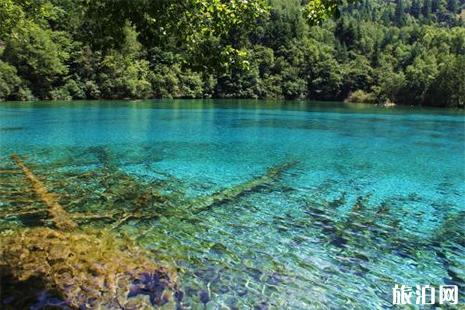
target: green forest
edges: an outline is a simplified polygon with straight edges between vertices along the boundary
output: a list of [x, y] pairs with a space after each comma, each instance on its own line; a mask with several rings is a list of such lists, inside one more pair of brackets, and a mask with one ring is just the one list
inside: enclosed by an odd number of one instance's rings
[[175, 98], [223, 98], [304, 99], [429, 106], [463, 107], [465, 102], [465, 2], [461, 0], [380, 0], [340, 1], [270, 0], [249, 1], [243, 0], [186, 0], [178, 1], [120, 0], [0, 0], [0, 100], [36, 100]]

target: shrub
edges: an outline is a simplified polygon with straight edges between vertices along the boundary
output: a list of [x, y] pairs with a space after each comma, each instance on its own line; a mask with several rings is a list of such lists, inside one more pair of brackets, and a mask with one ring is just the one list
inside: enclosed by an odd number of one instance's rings
[[55, 82], [59, 80], [69, 72], [66, 62], [70, 56], [66, 49], [70, 43], [68, 36], [64, 33], [41, 28], [36, 24], [25, 23], [16, 27], [6, 42], [3, 58], [17, 68], [18, 75], [28, 82], [35, 95], [42, 97], [46, 97], [48, 92], [53, 89]]
[[202, 77], [197, 73], [190, 70], [186, 70], [184, 74], [180, 76], [181, 88], [181, 96], [185, 98], [199, 98], [203, 96], [203, 84]]
[[166, 65], [158, 65], [152, 77], [152, 86], [157, 97], [166, 98], [179, 97], [180, 93], [179, 85], [180, 83], [178, 76], [180, 69], [179, 65], [176, 64], [170, 67]]
[[349, 95], [345, 101], [347, 102], [356, 103], [368, 103], [372, 104], [377, 102], [377, 100], [376, 96], [372, 93], [363, 91], [364, 90], [357, 90], [353, 92], [349, 94]]
[[17, 74], [16, 68], [13, 66], [0, 60], [0, 100], [5, 100], [12, 97], [18, 91], [21, 86], [22, 82], [20, 78]]
[[152, 89], [150, 81], [150, 77], [151, 73], [149, 69], [148, 62], [145, 60], [136, 60], [131, 57], [133, 56], [127, 56], [113, 50], [109, 55], [106, 56], [102, 62], [102, 73], [98, 76], [101, 82], [100, 86], [100, 90], [105, 98], [145, 98], [150, 97], [152, 93]]

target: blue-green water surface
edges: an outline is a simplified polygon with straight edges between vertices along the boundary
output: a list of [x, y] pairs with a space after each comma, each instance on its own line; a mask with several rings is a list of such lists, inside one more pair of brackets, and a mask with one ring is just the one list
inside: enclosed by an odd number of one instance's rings
[[[384, 108], [325, 103], [232, 101], [150, 101], [128, 102], [12, 103], [0, 104], [0, 158], [5, 166], [13, 152], [19, 154], [45, 178], [54, 192], [64, 196], [71, 190], [50, 180], [65, 173], [84, 173], [101, 165], [94, 150], [105, 150], [115, 168], [148, 186], [164, 181], [170, 184], [164, 192], [175, 193], [182, 202], [205, 196], [250, 180], [264, 173], [269, 167], [292, 161], [297, 163], [273, 183], [203, 211], [194, 218], [160, 212], [158, 217], [146, 221], [129, 220], [117, 228], [157, 255], [165, 257], [177, 265], [185, 304], [195, 309], [318, 309], [371, 309], [391, 307], [393, 284], [418, 285], [458, 284], [463, 292], [465, 275], [465, 115], [461, 112], [407, 108]], [[70, 211], [84, 207], [75, 203]], [[14, 225], [29, 225], [17, 219]], [[0, 208], [10, 206], [0, 200]]]

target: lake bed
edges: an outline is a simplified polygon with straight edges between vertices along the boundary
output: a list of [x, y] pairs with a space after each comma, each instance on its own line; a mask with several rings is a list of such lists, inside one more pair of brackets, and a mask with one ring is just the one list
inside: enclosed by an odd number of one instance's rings
[[[462, 230], [465, 217], [465, 114], [453, 111], [405, 108], [394, 108], [299, 101], [167, 100], [169, 101], [37, 103], [1, 103], [0, 108], [0, 154], [3, 170], [14, 169], [10, 154], [18, 154], [59, 198], [62, 205], [71, 214], [111, 214], [115, 219], [83, 220], [81, 225], [97, 228], [111, 226], [115, 233], [128, 237], [153, 253], [153, 258], [176, 266], [183, 297], [179, 305], [192, 308], [269, 309], [370, 309], [391, 307], [393, 285], [454, 284], [464, 288], [465, 237]], [[17, 181], [19, 191], [27, 187], [17, 176], [2, 175], [1, 191], [7, 194], [0, 201], [0, 211], [17, 212], [23, 208], [40, 207], [33, 196], [12, 194]], [[31, 216], [11, 216], [0, 219], [1, 231], [42, 225], [43, 215]], [[225, 191], [258, 179], [279, 165], [286, 165], [286, 169], [257, 186], [245, 190], [234, 196], [225, 196]], [[226, 198], [210, 204], [205, 203], [205, 198], [219, 193]], [[145, 215], [133, 218], [121, 216], [133, 213]]]

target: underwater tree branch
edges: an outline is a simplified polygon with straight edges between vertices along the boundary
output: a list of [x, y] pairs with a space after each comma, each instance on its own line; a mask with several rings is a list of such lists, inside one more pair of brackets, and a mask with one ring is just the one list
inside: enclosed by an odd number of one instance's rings
[[40, 199], [47, 207], [48, 212], [53, 221], [54, 225], [61, 230], [71, 230], [76, 228], [77, 224], [71, 220], [68, 214], [64, 209], [58, 202], [56, 198], [53, 194], [49, 193], [46, 187], [43, 182], [38, 179], [33, 173], [25, 164], [18, 155], [14, 154], [11, 157], [18, 167], [20, 167], [23, 173], [30, 183], [32, 188], [35, 193]]
[[246, 193], [251, 192], [263, 186], [271, 183], [277, 179], [287, 170], [295, 166], [297, 163], [296, 161], [286, 162], [286, 163], [274, 166], [270, 168], [262, 175], [252, 179], [252, 180], [218, 192], [212, 195], [194, 200], [187, 208], [192, 210], [195, 214], [210, 209], [212, 206], [223, 203], [230, 200], [236, 199]]

